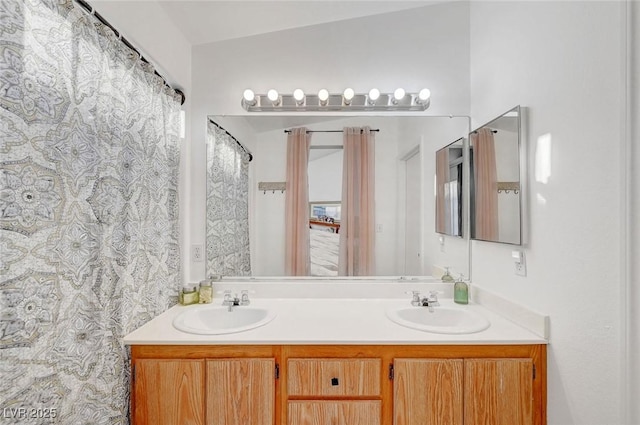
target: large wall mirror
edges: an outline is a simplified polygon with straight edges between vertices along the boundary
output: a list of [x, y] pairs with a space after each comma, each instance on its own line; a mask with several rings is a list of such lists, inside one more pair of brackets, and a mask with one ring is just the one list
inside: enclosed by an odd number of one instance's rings
[[[285, 198], [287, 194], [280, 184], [286, 180], [287, 138], [286, 130], [302, 127], [312, 130], [308, 169], [311, 276], [328, 277], [337, 275], [338, 247], [341, 234], [341, 203], [343, 164], [343, 127], [371, 127], [375, 140], [374, 192], [375, 242], [374, 275], [388, 277], [411, 276], [439, 276], [444, 267], [469, 276], [469, 237], [444, 236], [436, 232], [435, 202], [436, 150], [469, 133], [468, 119], [463, 117], [387, 116], [245, 115], [240, 116], [209, 116], [210, 120], [244, 146], [252, 154], [250, 163], [242, 154], [231, 160], [247, 165], [247, 222], [250, 258], [238, 259], [244, 263], [239, 274], [264, 277], [285, 275]], [[244, 237], [228, 235], [221, 240], [218, 225], [210, 216], [221, 207], [207, 200], [207, 256], [212, 245], [222, 246], [228, 238], [245, 243]], [[207, 195], [210, 200], [212, 191], [232, 191], [237, 189], [221, 189], [221, 182], [211, 178], [215, 149], [209, 136], [207, 150]], [[207, 261], [207, 275], [230, 275], [213, 262]], [[227, 207], [243, 217], [245, 205]], [[223, 166], [218, 164], [216, 168], [218, 173]]]
[[518, 245], [522, 244], [522, 174], [521, 111], [519, 105], [470, 133], [471, 201], [471, 239]]

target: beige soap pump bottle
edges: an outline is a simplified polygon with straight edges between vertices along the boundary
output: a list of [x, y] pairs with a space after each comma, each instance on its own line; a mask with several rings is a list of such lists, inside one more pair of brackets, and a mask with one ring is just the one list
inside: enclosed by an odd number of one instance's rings
[[454, 284], [454, 302], [460, 304], [468, 304], [468, 283], [464, 282], [464, 278], [462, 274]]

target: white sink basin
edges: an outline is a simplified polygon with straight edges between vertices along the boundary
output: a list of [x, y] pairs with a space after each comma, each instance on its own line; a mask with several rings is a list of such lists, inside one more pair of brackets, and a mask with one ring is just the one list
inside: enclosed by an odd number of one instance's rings
[[213, 335], [235, 333], [250, 330], [265, 325], [271, 321], [276, 317], [276, 313], [264, 308], [258, 308], [250, 306], [234, 306], [230, 312], [226, 306], [214, 305], [199, 305], [193, 306], [185, 307], [185, 311], [176, 316], [173, 322], [173, 326], [177, 329], [184, 332], [195, 334]]
[[482, 331], [486, 329], [490, 326], [490, 322], [485, 318], [479, 314], [462, 308], [438, 307], [434, 307], [431, 313], [427, 307], [407, 307], [387, 311], [387, 317], [394, 322], [400, 325], [418, 330], [435, 333], [446, 334], [468, 334]]

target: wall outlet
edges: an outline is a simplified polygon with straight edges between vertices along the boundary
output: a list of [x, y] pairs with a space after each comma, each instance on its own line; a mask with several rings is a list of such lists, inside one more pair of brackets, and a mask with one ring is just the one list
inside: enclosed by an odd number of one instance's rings
[[202, 244], [193, 244], [192, 247], [191, 257], [193, 262], [203, 262], [204, 260], [204, 249]]
[[518, 261], [514, 262], [515, 270], [515, 274], [519, 276], [526, 276], [526, 264], [524, 252], [520, 252], [520, 261]]

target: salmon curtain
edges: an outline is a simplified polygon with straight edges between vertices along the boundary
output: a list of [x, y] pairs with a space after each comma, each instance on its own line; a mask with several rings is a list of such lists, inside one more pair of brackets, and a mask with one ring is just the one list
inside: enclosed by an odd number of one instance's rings
[[342, 189], [340, 238], [339, 255], [339, 275], [348, 276], [369, 276], [375, 274], [374, 254], [374, 180], [374, 161], [375, 157], [374, 142], [374, 136], [369, 127], [343, 128], [343, 185]]
[[436, 151], [436, 233], [447, 233], [447, 206], [445, 188], [449, 179], [449, 161], [448, 148], [444, 148]]
[[496, 160], [494, 136], [492, 130], [488, 128], [482, 128], [471, 134], [470, 140], [473, 151], [473, 164], [475, 195], [475, 199], [474, 238], [482, 240], [498, 240], [498, 205], [497, 182]]
[[308, 173], [307, 171], [311, 137], [306, 128], [295, 128], [290, 131], [287, 138], [287, 158], [286, 181], [285, 212], [285, 273], [290, 276], [306, 276], [310, 275], [309, 222], [309, 215]]

